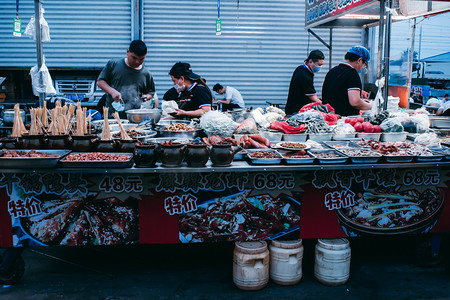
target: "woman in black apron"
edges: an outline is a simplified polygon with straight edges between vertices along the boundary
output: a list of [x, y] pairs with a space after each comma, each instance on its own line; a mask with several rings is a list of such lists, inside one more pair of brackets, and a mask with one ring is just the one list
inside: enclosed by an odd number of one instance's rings
[[173, 113], [171, 115], [178, 118], [193, 118], [200, 117], [207, 112], [211, 110], [212, 98], [212, 94], [204, 79], [197, 74], [193, 73], [189, 63], [177, 62], [173, 66], [169, 72], [175, 88], [179, 92], [181, 92], [180, 100], [178, 100], [178, 104], [179, 108]]

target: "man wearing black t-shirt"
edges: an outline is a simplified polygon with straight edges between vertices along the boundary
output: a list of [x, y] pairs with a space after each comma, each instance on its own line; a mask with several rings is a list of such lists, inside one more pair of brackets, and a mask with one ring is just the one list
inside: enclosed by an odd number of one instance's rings
[[285, 111], [287, 115], [296, 114], [303, 106], [312, 102], [317, 102], [321, 103], [321, 100], [317, 97], [313, 82], [314, 73], [319, 71], [324, 62], [324, 54], [319, 50], [313, 50], [309, 55], [303, 65], [297, 67], [292, 76], [289, 88], [288, 98], [286, 104]]
[[335, 110], [336, 114], [343, 116], [358, 115], [361, 110], [367, 110], [371, 109], [373, 102], [363, 98], [361, 98], [361, 92], [362, 84], [358, 73], [360, 73], [370, 60], [370, 54], [368, 50], [361, 46], [354, 46], [348, 50], [345, 56], [345, 62], [342, 62], [337, 66], [331, 69], [327, 74], [324, 81], [322, 89], [322, 100], [324, 104], [329, 103]]

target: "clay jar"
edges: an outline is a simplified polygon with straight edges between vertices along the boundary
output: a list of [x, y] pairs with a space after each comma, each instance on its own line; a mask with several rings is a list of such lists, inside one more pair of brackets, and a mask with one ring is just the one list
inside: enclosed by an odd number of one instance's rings
[[135, 149], [135, 144], [137, 141], [137, 139], [133, 139], [129, 140], [119, 139], [117, 142], [118, 151], [121, 152], [133, 153]]
[[212, 148], [210, 154], [211, 159], [213, 166], [220, 167], [226, 166], [230, 166], [232, 161], [233, 161], [234, 156], [234, 152], [232, 148], [232, 144], [230, 143], [228, 144], [220, 144], [212, 145]]
[[191, 167], [204, 167], [209, 159], [209, 152], [206, 144], [196, 143], [188, 143], [186, 148], [185, 149], [185, 160], [188, 166]]
[[163, 166], [168, 167], [180, 167], [183, 160], [183, 145], [180, 143], [162, 143], [161, 146], [161, 151], [160, 158]]
[[96, 140], [96, 136], [94, 135], [85, 135], [81, 136], [72, 136], [72, 150], [76, 152], [88, 152], [93, 150], [93, 147]]
[[47, 147], [50, 149], [65, 149], [70, 148], [70, 146], [69, 135], [65, 134], [67, 135], [48, 135], [47, 138]]
[[135, 146], [134, 154], [134, 158], [135, 166], [138, 167], [155, 167], [156, 161], [157, 161], [156, 148], [156, 144], [154, 143], [136, 143]]
[[112, 152], [116, 151], [116, 144], [115, 140], [97, 140], [95, 144], [96, 150], [99, 152]]
[[40, 149], [45, 148], [46, 143], [44, 138], [44, 134], [34, 135], [23, 134], [21, 138], [22, 146], [25, 149]]

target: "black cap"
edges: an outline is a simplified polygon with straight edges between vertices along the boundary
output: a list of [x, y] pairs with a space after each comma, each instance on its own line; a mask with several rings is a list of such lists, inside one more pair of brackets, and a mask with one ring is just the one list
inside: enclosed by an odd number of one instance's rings
[[192, 72], [191, 68], [189, 63], [179, 62], [178, 62], [174, 64], [169, 72], [169, 75], [176, 76], [183, 76], [187, 77], [192, 80], [196, 80], [200, 78], [200, 75], [197, 74]]
[[308, 58], [304, 61], [307, 62], [311, 59], [314, 61], [319, 61], [317, 60], [325, 59], [325, 57], [322, 51], [318, 50], [314, 50], [310, 52]]

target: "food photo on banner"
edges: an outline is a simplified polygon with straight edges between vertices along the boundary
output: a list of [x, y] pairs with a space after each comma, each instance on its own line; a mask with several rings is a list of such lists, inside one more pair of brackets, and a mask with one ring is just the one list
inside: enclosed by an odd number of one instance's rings
[[11, 219], [12, 241], [14, 246], [21, 246], [25, 244], [31, 246], [46, 246], [55, 245], [74, 246], [97, 245], [112, 245], [138, 243], [139, 239], [139, 227], [138, 194], [133, 192], [143, 191], [142, 180], [139, 176], [131, 176], [124, 178], [120, 176], [113, 177], [105, 176], [84, 176], [72, 173], [66, 174], [42, 174], [27, 173], [23, 174], [4, 174], [0, 184], [4, 186], [8, 196], [7, 207]]
[[[380, 235], [413, 234], [427, 233], [433, 230], [440, 231], [450, 231], [450, 223], [448, 218], [440, 218], [441, 214], [447, 216], [450, 212], [450, 204], [444, 191], [448, 191], [448, 171], [440, 169], [401, 169], [392, 168], [388, 169], [334, 170], [315, 171], [312, 183], [315, 189], [316, 200], [312, 200], [308, 195], [303, 195], [302, 212], [312, 212], [307, 214], [302, 214], [301, 230], [301, 238], [313, 238], [325, 235], [329, 237]], [[320, 218], [322, 225], [326, 224], [326, 229], [319, 232], [315, 226], [319, 226], [316, 218]]]

